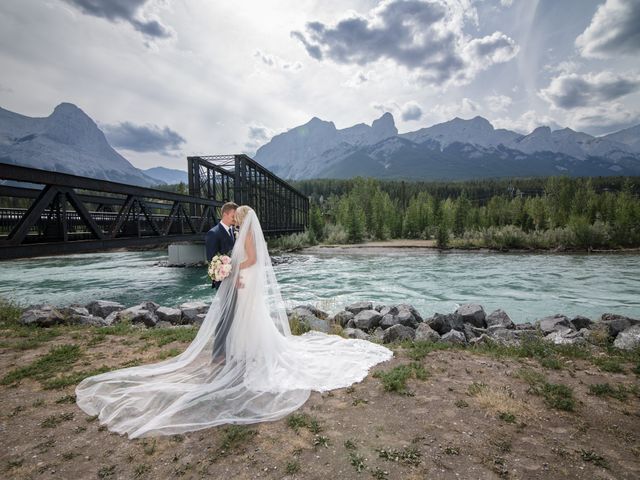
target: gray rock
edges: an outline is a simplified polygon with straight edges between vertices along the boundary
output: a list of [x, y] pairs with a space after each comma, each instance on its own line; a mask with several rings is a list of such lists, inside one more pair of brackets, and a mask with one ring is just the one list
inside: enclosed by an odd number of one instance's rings
[[406, 309], [400, 309], [396, 317], [397, 321], [401, 324], [415, 329], [419, 323], [410, 310]]
[[164, 322], [168, 322], [172, 324], [180, 324], [182, 317], [182, 312], [180, 309], [167, 307], [160, 307], [155, 311], [156, 317], [157, 315], [159, 321]]
[[334, 322], [338, 324], [343, 327], [344, 327], [348, 324], [349, 320], [353, 319], [355, 315], [351, 312], [344, 310], [346, 311], [341, 311], [336, 314], [333, 318]]
[[373, 309], [379, 312], [384, 308], [386, 307], [386, 306], [382, 304], [379, 304], [375, 305]]
[[156, 310], [161, 306], [155, 302], [151, 301], [145, 301], [138, 305], [146, 310], [150, 311], [151, 312], [155, 314]]
[[169, 322], [164, 320], [160, 320], [156, 323], [155, 328], [169, 328], [173, 327], [172, 323]]
[[87, 316], [91, 315], [88, 309], [82, 306], [74, 305], [64, 307], [59, 309], [60, 313], [68, 319], [72, 321], [76, 320], [78, 317]]
[[383, 306], [379, 311], [382, 316], [389, 314], [393, 316], [398, 314], [398, 310], [396, 306], [395, 306]]
[[[78, 323], [83, 325], [94, 326], [105, 326], [109, 325], [106, 320], [101, 317], [96, 316], [92, 315], [88, 315], [82, 316], [77, 317]], [[113, 312], [113, 315], [117, 315], [118, 312]]]
[[472, 325], [479, 328], [484, 328], [487, 326], [486, 321], [486, 314], [482, 306], [477, 304], [464, 304], [457, 309], [455, 313], [461, 317], [463, 323]]
[[320, 332], [328, 333], [330, 329], [329, 322], [325, 320], [313, 316], [311, 317], [305, 317], [305, 322], [307, 322], [311, 330], [322, 331]]
[[550, 334], [550, 333], [567, 329], [573, 329], [573, 327], [566, 316], [560, 314], [556, 314], [556, 315], [545, 317], [541, 319], [536, 322], [536, 326], [541, 330], [544, 335]]
[[633, 325], [618, 334], [614, 342], [614, 347], [625, 350], [633, 350], [640, 347], [640, 325]]
[[306, 311], [317, 318], [324, 320], [328, 319], [329, 315], [325, 312], [321, 310], [310, 304], [305, 304], [303, 305], [299, 305], [293, 308], [294, 312], [299, 310], [302, 311]]
[[576, 331], [572, 329], [567, 328], [560, 330], [556, 330], [544, 337], [544, 340], [553, 343], [557, 345], [564, 345], [583, 344], [587, 342], [580, 332]]
[[120, 311], [113, 311], [105, 318], [104, 319], [104, 323], [106, 326], [110, 326], [118, 322], [118, 316]]
[[443, 342], [457, 344], [466, 344], [466, 339], [464, 333], [453, 329], [441, 336], [441, 341]]
[[495, 343], [495, 340], [487, 334], [483, 334], [478, 337], [473, 338], [469, 341], [469, 345], [489, 345]]
[[187, 302], [180, 305], [179, 307], [182, 312], [182, 321], [185, 323], [196, 323], [199, 314], [206, 314], [209, 308], [209, 304], [199, 301], [194, 302]]
[[201, 326], [205, 319], [207, 314], [205, 313], [198, 313], [200, 314], [196, 314], [194, 320], [192, 321], [192, 325], [197, 326]]
[[399, 312], [403, 310], [408, 310], [412, 315], [417, 323], [421, 323], [424, 321], [423, 318], [420, 314], [412, 305], [408, 304], [400, 304], [396, 306], [396, 307], [398, 311]]
[[534, 330], [535, 328], [535, 326], [530, 322], [523, 322], [525, 323], [516, 324], [515, 328], [518, 330]]
[[363, 330], [372, 330], [376, 328], [379, 324], [382, 318], [379, 312], [375, 310], [369, 309], [371, 310], [363, 310], [355, 315], [354, 320], [356, 327]]
[[397, 317], [390, 313], [384, 314], [379, 324], [382, 329], [386, 329], [392, 326], [399, 324], [399, 321]]
[[455, 314], [443, 314], [435, 313], [432, 318], [427, 320], [426, 323], [433, 329], [441, 335], [443, 335], [453, 329], [459, 330], [463, 330], [463, 323], [461, 317]]
[[371, 335], [371, 337], [375, 338], [376, 340], [383, 341], [384, 331], [381, 327], [377, 327]]
[[117, 322], [128, 321], [134, 324], [142, 324], [148, 327], [154, 327], [158, 320], [156, 316], [152, 311], [148, 310], [141, 305], [137, 305], [121, 311], [117, 314]]
[[498, 325], [504, 328], [513, 329], [515, 328], [515, 324], [508, 315], [507, 313], [500, 309], [498, 309], [489, 314], [486, 318], [487, 327], [498, 326]]
[[355, 329], [356, 328], [356, 324], [354, 318], [351, 318], [347, 323], [346, 327]]
[[518, 345], [520, 342], [520, 338], [523, 331], [513, 330], [515, 329], [499, 328], [491, 328], [487, 330], [487, 335], [497, 342], [504, 345]]
[[392, 326], [385, 330], [383, 336], [383, 343], [390, 343], [398, 341], [409, 340], [413, 340], [415, 336], [415, 330], [409, 327], [399, 324]]
[[468, 324], [464, 324], [463, 328], [463, 332], [467, 341], [471, 341], [469, 340], [479, 337], [487, 331], [486, 329], [478, 328], [472, 326], [472, 325]]
[[349, 338], [365, 340], [370, 340], [370, 336], [368, 334], [361, 330], [356, 328], [347, 328], [342, 332]]
[[601, 316], [601, 323], [605, 324], [609, 331], [609, 335], [614, 338], [616, 338], [620, 332], [621, 332], [632, 326], [640, 324], [640, 320], [638, 320], [628, 317], [620, 315], [614, 314], [606, 313]]
[[420, 323], [415, 330], [415, 336], [414, 341], [423, 341], [436, 342], [440, 340], [440, 335], [434, 330], [426, 323]]
[[592, 320], [586, 317], [582, 316], [577, 316], [570, 320], [571, 324], [575, 330], [580, 330], [584, 328], [590, 329], [594, 323]]
[[22, 325], [31, 325], [41, 327], [51, 327], [51, 326], [64, 324], [66, 320], [62, 313], [53, 307], [49, 306], [42, 306], [37, 309], [28, 309], [23, 312], [19, 320]]
[[356, 302], [345, 307], [345, 310], [349, 311], [355, 315], [356, 315], [362, 311], [367, 310], [372, 310], [373, 308], [373, 302], [362, 301], [360, 302]]
[[106, 319], [112, 312], [117, 312], [125, 309], [125, 306], [119, 303], [110, 301], [100, 300], [95, 300], [86, 305], [87, 310], [93, 315], [101, 317]]

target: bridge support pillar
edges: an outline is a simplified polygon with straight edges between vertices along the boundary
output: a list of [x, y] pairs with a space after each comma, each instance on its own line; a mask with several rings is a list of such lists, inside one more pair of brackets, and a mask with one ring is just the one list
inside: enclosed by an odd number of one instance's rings
[[204, 243], [177, 243], [168, 245], [168, 266], [180, 266], [200, 264], [206, 263], [206, 252]]

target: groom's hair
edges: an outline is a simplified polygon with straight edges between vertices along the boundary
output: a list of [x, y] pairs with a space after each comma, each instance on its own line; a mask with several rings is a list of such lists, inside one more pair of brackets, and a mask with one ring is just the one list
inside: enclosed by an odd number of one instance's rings
[[238, 207], [238, 205], [236, 203], [232, 202], [226, 202], [221, 208], [221, 216], [222, 216], [227, 212], [232, 210], [236, 210]]

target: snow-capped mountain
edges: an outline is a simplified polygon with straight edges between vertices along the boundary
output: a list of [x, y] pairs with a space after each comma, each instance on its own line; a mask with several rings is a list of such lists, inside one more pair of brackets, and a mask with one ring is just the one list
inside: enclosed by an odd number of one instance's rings
[[282, 177], [292, 179], [315, 178], [347, 178], [358, 175], [388, 178], [457, 179], [509, 176], [530, 176], [564, 174], [577, 176], [640, 175], [640, 126], [602, 137], [596, 137], [567, 128], [553, 131], [548, 127], [540, 127], [527, 135], [504, 129], [495, 129], [489, 121], [481, 117], [466, 120], [458, 118], [412, 132], [398, 134], [392, 115], [387, 112], [370, 126], [361, 124], [338, 131], [334, 124], [314, 117], [311, 121], [277, 136], [257, 151], [255, 159]]
[[56, 107], [50, 116], [43, 118], [32, 118], [0, 108], [0, 162], [13, 164], [119, 182], [147, 186], [163, 183], [147, 175], [132, 165], [109, 145], [103, 133], [92, 119], [76, 106], [69, 103], [62, 103]]

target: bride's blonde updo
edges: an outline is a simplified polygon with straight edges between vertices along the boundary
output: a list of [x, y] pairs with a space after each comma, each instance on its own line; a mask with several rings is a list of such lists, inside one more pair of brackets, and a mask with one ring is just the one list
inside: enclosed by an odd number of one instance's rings
[[242, 223], [245, 217], [249, 212], [250, 211], [252, 211], [252, 208], [246, 205], [242, 205], [236, 209], [235, 218], [236, 218], [236, 222], [239, 227]]

